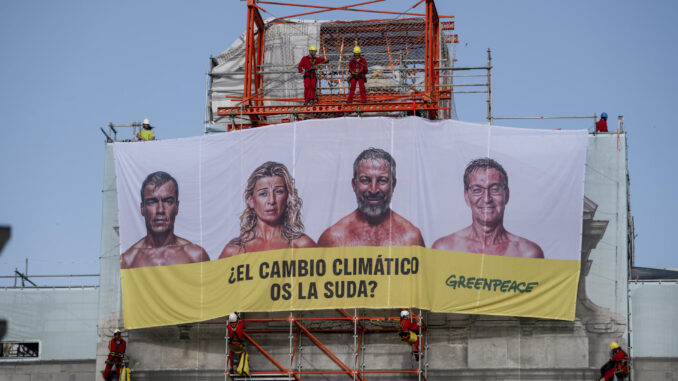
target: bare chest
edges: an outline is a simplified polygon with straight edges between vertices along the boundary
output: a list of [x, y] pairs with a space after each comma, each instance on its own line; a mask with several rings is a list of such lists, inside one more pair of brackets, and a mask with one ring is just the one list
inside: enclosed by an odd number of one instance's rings
[[268, 240], [258, 237], [246, 243], [246, 252], [252, 252], [272, 250], [282, 249], [289, 248], [290, 246], [289, 242], [281, 237], [277, 237], [274, 239]]
[[390, 226], [390, 224], [385, 223], [377, 226], [368, 226], [360, 224], [356, 224], [349, 227], [349, 239], [347, 240], [350, 246], [407, 246], [411, 244], [400, 229]]
[[487, 244], [483, 242], [474, 240], [466, 240], [467, 251], [473, 253], [485, 254], [501, 256], [520, 256], [520, 252], [517, 244], [509, 241], [507, 241], [491, 244]]
[[135, 257], [131, 267], [163, 266], [168, 265], [190, 263], [192, 262], [190, 257], [182, 247], [163, 247], [161, 248], [148, 248], [140, 249]]

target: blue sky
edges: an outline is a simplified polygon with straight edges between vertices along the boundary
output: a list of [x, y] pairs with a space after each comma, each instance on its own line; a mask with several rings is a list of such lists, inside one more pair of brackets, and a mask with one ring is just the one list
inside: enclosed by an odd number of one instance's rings
[[[245, 30], [246, 2], [234, 0], [206, 1], [0, 1], [0, 225], [12, 225], [12, 237], [0, 257], [0, 275], [10, 275], [14, 268], [23, 269], [27, 257], [31, 274], [99, 273], [104, 143], [99, 127], [112, 123], [127, 123], [150, 118], [160, 139], [202, 135], [204, 114], [205, 78], [210, 56], [220, 54]], [[632, 207], [636, 231], [636, 266], [678, 268], [678, 256], [667, 237], [674, 231], [678, 203], [663, 198], [678, 194], [672, 154], [678, 137], [671, 113], [677, 103], [675, 65], [678, 58], [678, 45], [671, 41], [678, 33], [678, 3], [666, 1], [510, 1], [437, 1], [440, 14], [454, 14], [460, 40], [457, 51], [458, 66], [485, 65], [487, 47], [493, 50], [495, 115], [592, 115], [606, 110], [614, 127], [617, 115], [624, 115], [628, 133]], [[485, 122], [485, 100], [482, 95], [460, 95], [456, 100], [460, 120]], [[589, 120], [501, 122], [497, 124], [535, 128], [592, 128]], [[405, 11], [417, 1], [390, 0], [370, 8]], [[293, 13], [288, 9], [267, 5], [263, 7], [276, 16]], [[330, 13], [322, 18], [356, 18], [358, 13]]]

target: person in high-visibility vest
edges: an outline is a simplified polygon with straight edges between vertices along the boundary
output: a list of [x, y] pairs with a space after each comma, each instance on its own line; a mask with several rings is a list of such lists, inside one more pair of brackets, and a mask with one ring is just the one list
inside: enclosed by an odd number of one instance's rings
[[316, 57], [317, 50], [316, 46], [313, 45], [309, 47], [309, 55], [303, 57], [298, 65], [298, 69], [299, 73], [303, 73], [304, 79], [304, 101], [306, 105], [314, 102], [316, 98], [316, 85], [317, 77], [316, 75], [317, 65], [320, 64], [329, 62], [329, 59], [325, 57]]
[[228, 334], [228, 342], [229, 348], [228, 363], [230, 367], [229, 374], [235, 374], [244, 375], [249, 374], [249, 368], [247, 354], [245, 347], [244, 334], [245, 324], [241, 321], [236, 313], [230, 313], [227, 326]]
[[153, 127], [150, 125], [150, 121], [147, 117], [143, 121], [142, 125], [143, 129], [137, 134], [137, 138], [143, 141], [146, 141], [155, 140], [155, 136], [153, 130], [152, 131]]
[[115, 371], [116, 379], [120, 378], [120, 373], [126, 348], [126, 342], [121, 336], [121, 332], [118, 328], [114, 332], [114, 337], [110, 340], [108, 348], [109, 348], [109, 353], [106, 361], [105, 362], [106, 365], [103, 374], [104, 380], [110, 380], [112, 375], [112, 368], [115, 367]]
[[353, 50], [354, 54], [354, 58], [349, 63], [349, 69], [350, 75], [349, 79], [350, 85], [349, 94], [347, 102], [351, 103], [355, 94], [356, 84], [359, 84], [361, 102], [366, 103], [366, 92], [365, 88], [366, 76], [368, 69], [366, 60], [361, 55], [361, 49], [359, 46], [355, 46]]
[[412, 353], [414, 357], [418, 362], [419, 358], [419, 337], [418, 335], [420, 327], [418, 323], [410, 320], [410, 313], [406, 310], [402, 310], [400, 316], [400, 323], [399, 321], [400, 329], [399, 335], [402, 341], [412, 344]]

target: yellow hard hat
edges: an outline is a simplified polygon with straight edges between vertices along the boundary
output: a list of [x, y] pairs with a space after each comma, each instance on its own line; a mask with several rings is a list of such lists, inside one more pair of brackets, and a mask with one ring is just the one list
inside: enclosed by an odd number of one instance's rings
[[311, 45], [309, 48], [309, 51], [317, 51], [317, 49], [315, 45]]
[[610, 343], [610, 349], [613, 350], [619, 348], [619, 344], [615, 341], [614, 341]]
[[353, 50], [353, 53], [356, 54], [360, 54], [361, 52], [361, 50], [359, 46], [355, 46]]

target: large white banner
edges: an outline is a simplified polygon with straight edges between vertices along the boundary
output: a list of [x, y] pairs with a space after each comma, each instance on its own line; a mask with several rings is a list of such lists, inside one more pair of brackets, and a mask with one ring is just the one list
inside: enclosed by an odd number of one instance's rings
[[383, 247], [419, 246], [446, 252], [473, 253], [495, 257], [544, 258], [548, 260], [580, 260], [587, 131], [537, 130], [480, 125], [450, 120], [432, 121], [411, 117], [402, 119], [382, 118], [343, 118], [300, 122], [192, 138], [138, 143], [115, 143], [122, 269], [219, 260], [240, 254], [289, 248], [378, 246]]

